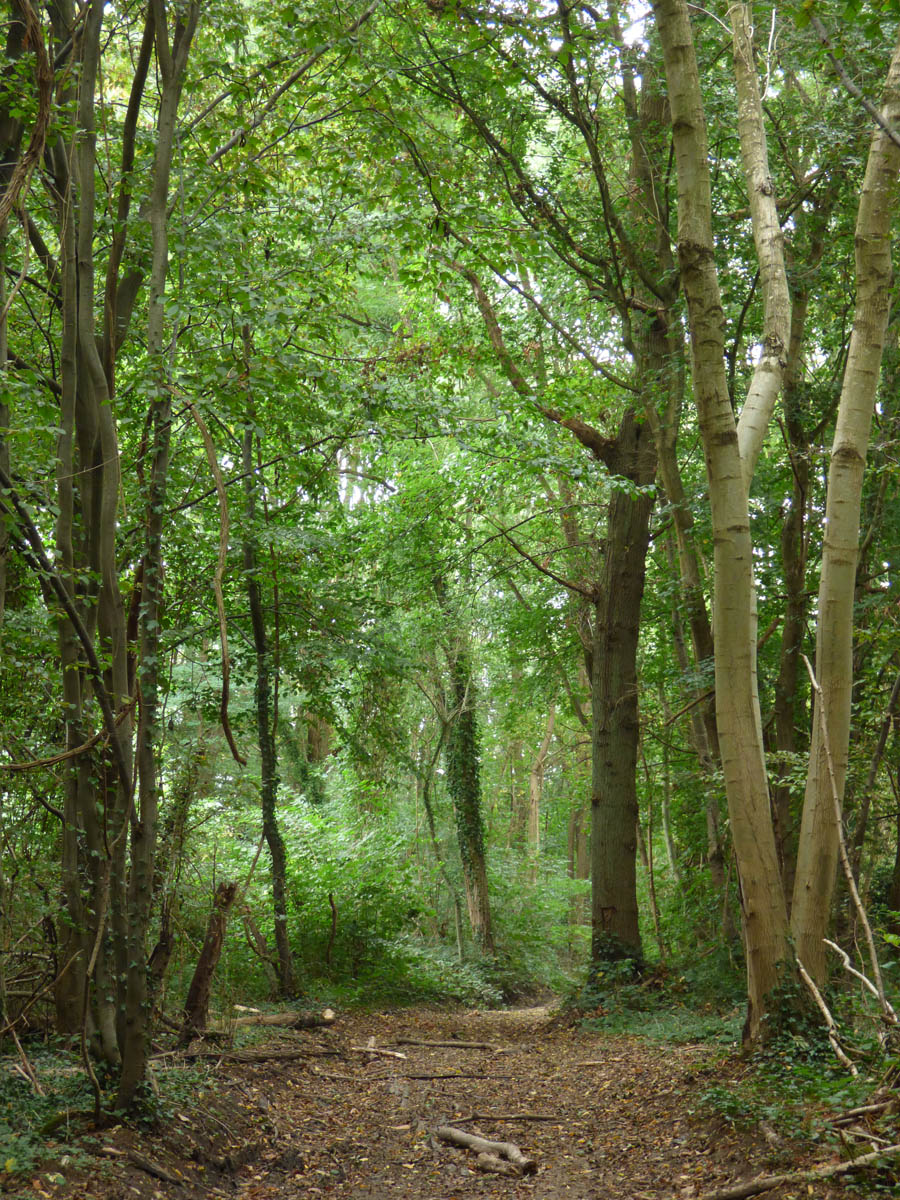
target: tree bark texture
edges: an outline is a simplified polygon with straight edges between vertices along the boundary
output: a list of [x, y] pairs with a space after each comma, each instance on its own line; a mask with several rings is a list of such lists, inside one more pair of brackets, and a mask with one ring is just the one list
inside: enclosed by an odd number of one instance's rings
[[[795, 823], [798, 819], [799, 805], [794, 804], [789, 780], [797, 745], [799, 709], [797, 693], [800, 677], [800, 656], [806, 629], [807, 608], [806, 569], [808, 543], [806, 524], [810, 482], [809, 443], [804, 423], [800, 390], [802, 378], [802, 353], [809, 296], [808, 287], [796, 286], [793, 297], [790, 344], [784, 394], [785, 428], [788, 436], [792, 473], [792, 490], [782, 524], [781, 550], [786, 598], [779, 665], [774, 698], [775, 746], [779, 756], [773, 788], [773, 812], [776, 840], [786, 897], [791, 897], [796, 868]], [[824, 246], [824, 239], [820, 237], [817, 245]]]
[[595, 607], [592, 664], [592, 836], [592, 958], [596, 962], [608, 956], [642, 958], [636, 891], [636, 832], [638, 817], [636, 778], [639, 731], [637, 665], [637, 648], [653, 496], [650, 490], [656, 471], [655, 447], [649, 427], [630, 409], [622, 419], [615, 443], [617, 472], [641, 490], [613, 486], [608, 508], [603, 574]]
[[174, 150], [177, 116], [189, 51], [199, 15], [198, 4], [192, 4], [176, 17], [171, 47], [165, 0], [151, 0], [150, 7], [154, 22], [157, 63], [162, 86], [148, 212], [152, 245], [149, 291], [147, 345], [154, 385], [150, 408], [151, 454], [147, 501], [146, 542], [141, 574], [138, 685], [141, 704], [136, 746], [138, 773], [137, 819], [132, 822], [130, 870], [128, 880], [124, 1017], [120, 1034], [122, 1065], [116, 1105], [127, 1110], [145, 1076], [149, 1044], [150, 999], [148, 994], [147, 943], [152, 904], [158, 816], [158, 709], [163, 581], [163, 529], [166, 504], [171, 436], [171, 388], [164, 344], [164, 306], [169, 256], [168, 218], [169, 184]]
[[494, 946], [487, 876], [483, 820], [481, 804], [480, 743], [475, 707], [474, 684], [468, 651], [463, 646], [454, 646], [450, 653], [450, 675], [453, 709], [446, 747], [447, 786], [453, 805], [469, 919], [475, 941], [484, 953], [494, 954]]
[[[277, 816], [278, 765], [276, 744], [273, 730], [272, 665], [259, 577], [257, 538], [255, 532], [257, 491], [259, 486], [254, 463], [254, 434], [248, 425], [243, 439], [243, 462], [248, 532], [244, 541], [244, 565], [256, 659], [255, 695], [257, 734], [260, 758], [263, 831], [271, 859], [274, 927], [280, 990], [284, 998], [293, 995], [296, 989], [292, 952], [288, 936], [286, 882], [287, 870], [286, 851]], [[245, 330], [245, 349], [250, 337]]]
[[[760, 264], [772, 272], [771, 297], [766, 303], [767, 349], [751, 386], [753, 402], [739, 428], [735, 421], [725, 375], [724, 318], [715, 263], [706, 125], [690, 19], [686, 0], [659, 0], [653, 5], [662, 45], [669, 90], [678, 184], [678, 258], [690, 323], [693, 386], [704, 446], [715, 544], [714, 610], [717, 725], [741, 889], [748, 976], [748, 1037], [757, 1036], [767, 994], [777, 985], [779, 964], [791, 960], [785, 903], [771, 819], [756, 677], [756, 621], [747, 486], [780, 381], [778, 365], [787, 339], [781, 306], [785, 292], [776, 276], [784, 271], [773, 246], [768, 243], [767, 209], [753, 221], [757, 245], [766, 256]], [[757, 155], [755, 169], [747, 172], [753, 212], [764, 195], [754, 170], [763, 168]], [[742, 111], [751, 104], [736, 61]], [[742, 153], [752, 161], [752, 147], [742, 135]]]
[[231, 909], [237, 893], [237, 883], [223, 881], [217, 887], [202, 949], [198, 959], [185, 1002], [180, 1044], [187, 1045], [193, 1037], [205, 1030], [208, 1022], [209, 1003], [213, 979], [221, 954]]
[[[859, 541], [862, 486], [873, 413], [880, 375], [892, 292], [891, 224], [896, 202], [900, 149], [882, 128], [876, 127], [871, 141], [856, 223], [856, 305], [829, 467], [822, 564], [818, 596], [816, 676], [823, 695], [822, 705], [833, 762], [827, 763], [820, 714], [814, 718], [792, 909], [792, 931], [798, 955], [815, 981], [822, 982], [825, 972], [825, 937], [835, 881], [840, 833], [832, 800], [830, 771], [833, 766], [839, 796], [843, 796], [850, 732], [852, 680], [853, 609]], [[884, 90], [882, 115], [892, 129], [900, 118], [900, 40], [895, 47]]]

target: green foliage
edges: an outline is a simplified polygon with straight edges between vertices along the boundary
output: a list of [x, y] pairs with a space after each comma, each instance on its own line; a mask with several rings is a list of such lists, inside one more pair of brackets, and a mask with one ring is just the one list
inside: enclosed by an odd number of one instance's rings
[[743, 1012], [737, 1001], [741, 993], [739, 977], [727, 959], [722, 957], [704, 967], [683, 965], [681, 971], [659, 967], [645, 970], [642, 976], [636, 977], [633, 963], [628, 960], [611, 961], [591, 969], [586, 982], [569, 994], [565, 1005], [581, 1014], [584, 1027], [610, 1033], [627, 1034], [676, 1043], [707, 1043], [735, 1047], [739, 1041]]
[[6, 1178], [26, 1175], [47, 1159], [78, 1155], [77, 1141], [82, 1126], [77, 1114], [91, 1110], [93, 1094], [77, 1055], [54, 1047], [29, 1046], [28, 1050], [33, 1068], [41, 1083], [43, 1095], [37, 1095], [30, 1082], [4, 1065], [0, 1073], [0, 1188]]

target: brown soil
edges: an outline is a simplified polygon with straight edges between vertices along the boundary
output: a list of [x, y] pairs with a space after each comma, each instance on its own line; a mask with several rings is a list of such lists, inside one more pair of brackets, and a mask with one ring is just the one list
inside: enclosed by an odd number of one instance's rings
[[[41, 1168], [29, 1187], [14, 1186], [13, 1195], [72, 1200], [195, 1200], [211, 1196], [240, 1200], [351, 1200], [462, 1200], [466, 1197], [516, 1200], [650, 1200], [659, 1197], [686, 1198], [772, 1170], [799, 1167], [796, 1151], [694, 1115], [701, 1094], [719, 1080], [722, 1069], [709, 1066], [709, 1049], [660, 1045], [634, 1038], [608, 1037], [565, 1025], [541, 1007], [498, 1012], [406, 1010], [342, 1015], [332, 1028], [279, 1034], [264, 1049], [283, 1056], [260, 1062], [205, 1060], [195, 1088], [149, 1133], [119, 1126], [99, 1134], [90, 1147], [91, 1160]], [[511, 1179], [478, 1171], [473, 1153], [439, 1142], [434, 1131], [445, 1123], [516, 1145], [538, 1164], [537, 1174]], [[837, 1181], [770, 1191], [770, 1198], [847, 1196], [847, 1188]], [[488, 1049], [403, 1044], [404, 1040], [490, 1043]], [[402, 1058], [353, 1050], [368, 1044], [406, 1056]], [[157, 1059], [158, 1076], [174, 1060]]]

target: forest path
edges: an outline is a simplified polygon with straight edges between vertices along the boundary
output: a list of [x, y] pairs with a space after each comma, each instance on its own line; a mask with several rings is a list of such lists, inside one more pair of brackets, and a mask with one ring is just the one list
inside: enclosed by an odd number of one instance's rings
[[[271, 1200], [323, 1196], [360, 1200], [459, 1200], [463, 1198], [641, 1200], [660, 1197], [687, 1197], [764, 1172], [771, 1151], [763, 1144], [692, 1118], [700, 1094], [715, 1082], [716, 1070], [703, 1064], [710, 1052], [702, 1047], [662, 1045], [635, 1038], [613, 1038], [565, 1026], [544, 1007], [445, 1013], [420, 1009], [344, 1016], [325, 1036], [341, 1056], [261, 1071], [259, 1080], [244, 1079], [251, 1098], [263, 1103], [274, 1129], [270, 1145], [239, 1174], [239, 1200]], [[434, 1130], [445, 1124], [494, 1140], [514, 1142], [539, 1167], [534, 1175], [512, 1178], [478, 1172], [475, 1153], [438, 1141]], [[403, 1059], [351, 1050], [373, 1039], [375, 1048], [405, 1055]], [[406, 1041], [459, 1042], [459, 1046], [408, 1045]], [[489, 1048], [463, 1047], [465, 1043], [485, 1043]]]
[[[761, 1134], [736, 1133], [722, 1122], [696, 1115], [702, 1093], [739, 1067], [712, 1063], [709, 1049], [587, 1032], [543, 1008], [441, 1011], [420, 1009], [341, 1013], [332, 1027], [302, 1031], [284, 1030], [245, 1052], [212, 1051], [178, 1103], [177, 1081], [162, 1089], [169, 1118], [147, 1131], [121, 1126], [104, 1137], [95, 1166], [26, 1194], [67, 1200], [273, 1200], [466, 1200], [686, 1200], [766, 1172], [776, 1166]], [[516, 1145], [538, 1166], [535, 1174], [512, 1178], [478, 1171], [475, 1154], [437, 1139], [436, 1130], [446, 1124]], [[848, 1196], [838, 1181], [767, 1192], [769, 1198]], [[775, 1169], [794, 1169], [787, 1145]], [[176, 1060], [163, 1055], [156, 1075]]]

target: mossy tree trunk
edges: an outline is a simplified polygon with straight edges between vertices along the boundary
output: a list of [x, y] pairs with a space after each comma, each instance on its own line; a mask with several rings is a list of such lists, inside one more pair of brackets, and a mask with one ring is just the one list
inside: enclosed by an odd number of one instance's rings
[[493, 938], [487, 876], [484, 831], [481, 801], [480, 739], [475, 708], [475, 692], [470, 659], [466, 648], [456, 647], [451, 651], [450, 674], [453, 709], [446, 747], [447, 785], [453, 805], [469, 917], [474, 939], [484, 953], [493, 954], [495, 949]]

